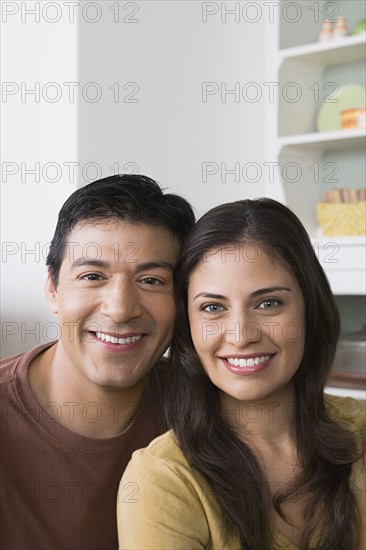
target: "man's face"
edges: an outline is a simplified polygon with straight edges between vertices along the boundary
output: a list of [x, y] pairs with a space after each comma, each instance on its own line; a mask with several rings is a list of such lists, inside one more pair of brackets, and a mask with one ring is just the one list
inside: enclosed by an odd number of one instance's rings
[[58, 314], [61, 334], [56, 356], [63, 373], [73, 372], [73, 379], [87, 387], [96, 386], [106, 388], [129, 389], [142, 380], [169, 346], [172, 336], [175, 313], [173, 294], [173, 271], [179, 250], [179, 242], [164, 228], [112, 220], [105, 222], [80, 222], [69, 235], [63, 261], [61, 266], [57, 289], [49, 276], [47, 284], [48, 303], [52, 311]]

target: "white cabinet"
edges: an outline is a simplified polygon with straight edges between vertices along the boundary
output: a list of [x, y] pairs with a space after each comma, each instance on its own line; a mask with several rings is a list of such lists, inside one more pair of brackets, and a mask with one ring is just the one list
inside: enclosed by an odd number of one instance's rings
[[267, 101], [267, 127], [266, 160], [275, 166], [272, 179], [268, 182], [266, 194], [288, 205], [297, 214], [304, 224], [314, 243], [314, 247], [330, 281], [335, 294], [362, 295], [366, 293], [365, 237], [324, 237], [318, 226], [316, 215], [316, 203], [321, 202], [323, 191], [333, 187], [359, 188], [365, 185], [365, 130], [344, 130], [316, 132], [316, 118], [323, 101], [343, 85], [349, 83], [365, 84], [365, 34], [338, 38], [325, 43], [317, 42], [324, 19], [345, 16], [351, 29], [358, 20], [366, 17], [365, 3], [358, 0], [340, 0], [332, 2], [302, 0], [297, 2], [287, 0], [273, 1], [272, 14], [268, 21], [266, 37], [267, 67], [267, 88], [273, 90]]
[[324, 390], [326, 394], [334, 395], [344, 397], [351, 397], [355, 399], [361, 399], [366, 400], [366, 391], [362, 390], [352, 389], [346, 389], [335, 387], [326, 386]]

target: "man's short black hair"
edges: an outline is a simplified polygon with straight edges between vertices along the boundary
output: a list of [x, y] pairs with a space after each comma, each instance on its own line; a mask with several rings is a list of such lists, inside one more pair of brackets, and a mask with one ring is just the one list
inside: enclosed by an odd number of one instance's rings
[[172, 194], [164, 194], [157, 182], [150, 178], [142, 175], [122, 174], [124, 175], [116, 175], [95, 181], [77, 190], [70, 195], [60, 210], [57, 224], [46, 261], [50, 274], [56, 287], [58, 283], [59, 273], [64, 256], [68, 236], [78, 222], [85, 220], [101, 220], [106, 221], [114, 219], [126, 221], [132, 223], [163, 227], [167, 229], [182, 244], [188, 232], [194, 226], [195, 218], [191, 205], [182, 197]]

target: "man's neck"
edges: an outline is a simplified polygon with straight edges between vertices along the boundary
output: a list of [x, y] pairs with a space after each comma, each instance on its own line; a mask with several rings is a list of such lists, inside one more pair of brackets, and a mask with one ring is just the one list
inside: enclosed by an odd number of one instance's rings
[[92, 386], [80, 378], [77, 372], [70, 372], [69, 376], [65, 376], [65, 372], [59, 368], [57, 357], [57, 344], [35, 357], [30, 365], [28, 373], [29, 384], [36, 399], [50, 417], [55, 410], [55, 420], [71, 431], [83, 436], [97, 439], [110, 438], [116, 436], [124, 431], [130, 423], [140, 404], [148, 376], [146, 377], [132, 388], [125, 389], [105, 388]]

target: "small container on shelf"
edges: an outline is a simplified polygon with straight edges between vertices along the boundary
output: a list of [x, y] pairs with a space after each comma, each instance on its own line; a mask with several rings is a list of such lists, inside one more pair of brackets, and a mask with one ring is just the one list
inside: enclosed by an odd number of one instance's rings
[[342, 129], [362, 129], [366, 127], [366, 107], [360, 107], [348, 109], [341, 111], [341, 125]]
[[321, 31], [318, 38], [319, 42], [328, 42], [336, 39], [345, 37], [349, 34], [347, 22], [346, 18], [340, 15], [337, 20], [334, 22], [330, 20], [324, 20]]
[[328, 42], [332, 40], [333, 38], [333, 22], [328, 20], [325, 20], [318, 38], [319, 42]]
[[343, 37], [348, 36], [348, 29], [347, 22], [345, 18], [346, 17], [339, 16], [333, 30], [333, 38], [341, 38]]

